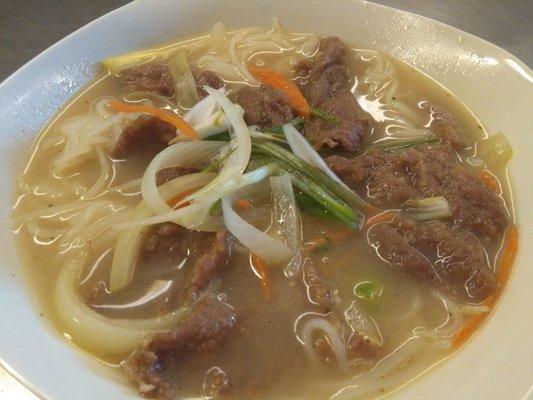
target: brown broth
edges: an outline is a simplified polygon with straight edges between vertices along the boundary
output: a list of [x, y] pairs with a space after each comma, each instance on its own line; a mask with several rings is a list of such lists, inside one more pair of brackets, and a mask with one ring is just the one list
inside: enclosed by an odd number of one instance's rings
[[[250, 266], [249, 254], [240, 246], [235, 253], [230, 264], [208, 288], [234, 307], [239, 321], [227, 344], [212, 357], [197, 359], [193, 355], [177, 360], [169, 373], [180, 397], [202, 396], [202, 386], [206, 372], [215, 366], [225, 371], [231, 379], [234, 395], [227, 398], [291, 398], [322, 399], [330, 396], [345, 385], [349, 377], [339, 371], [332, 360], [319, 367], [311, 364], [296, 336], [299, 326], [295, 322], [302, 314], [318, 312], [308, 301], [301, 278], [287, 279], [280, 268], [269, 270], [272, 290], [269, 301], [262, 294], [259, 281]], [[403, 274], [377, 258], [374, 249], [368, 245], [364, 233], [350, 233], [339, 239], [334, 239], [326, 248], [315, 251], [311, 255], [321, 275], [336, 287], [339, 301], [337, 309], [342, 310], [355, 300], [354, 288], [358, 283], [369, 281], [377, 283], [383, 292], [376, 302], [361, 303], [380, 328], [384, 344], [369, 357], [371, 364], [354, 366], [354, 374], [367, 371], [378, 361], [384, 359], [413, 336], [413, 329], [420, 327], [434, 328], [446, 322], [449, 313], [430, 287]], [[88, 161], [67, 176], [55, 178], [48, 167], [50, 162], [61, 151], [59, 126], [68, 119], [88, 111], [93, 100], [103, 96], [119, 96], [121, 89], [117, 77], [107, 75], [96, 80], [66, 106], [39, 135], [26, 169], [19, 179], [32, 187], [26, 192], [19, 190], [14, 217], [36, 209], [51, 207], [75, 200], [98, 176], [97, 160]], [[179, 292], [198, 253], [193, 246], [188, 253], [172, 260], [145, 261], [138, 263], [128, 291], [98, 295], [91, 303], [96, 310], [109, 317], [146, 318], [156, 314], [167, 298]], [[453, 114], [463, 132], [471, 136], [479, 147], [483, 145], [486, 134], [481, 124], [464, 105], [442, 87], [409, 65], [395, 60], [394, 65], [399, 83], [398, 96], [427, 124], [430, 118], [426, 105], [432, 104]], [[57, 318], [52, 294], [58, 272], [69, 255], [58, 256], [58, 236], [50, 236], [48, 242], [38, 243], [24, 223], [15, 233], [26, 267], [31, 289], [57, 330], [83, 349], [83, 345], [63, 327]], [[80, 295], [89, 299], [92, 290], [101, 280], [106, 281], [112, 259], [112, 247], [107, 246], [94, 253], [80, 277]], [[410, 372], [391, 387], [398, 387], [454, 352], [454, 347], [419, 351], [402, 364]], [[127, 162], [113, 161], [114, 176], [108, 186], [112, 187], [141, 176], [154, 153], [150, 151], [130, 157]], [[341, 232], [347, 230], [342, 225], [302, 215], [303, 243], [309, 242], [326, 232]], [[491, 164], [490, 168], [502, 184], [504, 200], [510, 205], [511, 194], [504, 166]], [[107, 192], [100, 199], [117, 200], [128, 207], [133, 207], [141, 200], [139, 195], [128, 196]], [[360, 81], [366, 67], [364, 63], [356, 61], [357, 49], [351, 56], [350, 73]], [[92, 352], [94, 356], [116, 366], [126, 355], [110, 356], [102, 352]], [[131, 307], [144, 294], [160, 290], [157, 300]], [[486, 248], [493, 270], [500, 243], [493, 243]], [[381, 138], [390, 120], [377, 123], [372, 139]], [[272, 65], [280, 55], [262, 54], [265, 64]], [[382, 393], [378, 385], [363, 398], [372, 398]], [[474, 155], [476, 149], [472, 148], [462, 155], [465, 159]], [[43, 223], [45, 228], [62, 229], [60, 225]], [[268, 216], [261, 224], [268, 227]]]

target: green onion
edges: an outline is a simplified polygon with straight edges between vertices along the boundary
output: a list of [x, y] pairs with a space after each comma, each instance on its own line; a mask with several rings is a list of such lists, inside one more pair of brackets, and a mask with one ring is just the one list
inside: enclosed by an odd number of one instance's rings
[[303, 193], [296, 191], [295, 196], [296, 201], [300, 209], [316, 217], [321, 219], [332, 220], [336, 220], [336, 218], [332, 215], [325, 209], [316, 201], [312, 198]]
[[[342, 186], [318, 169], [297, 157], [289, 151], [273, 143], [252, 141], [252, 155], [266, 158], [275, 163], [281, 169], [289, 173], [294, 185], [324, 208], [333, 216], [353, 229], [360, 229], [363, 221], [363, 213], [356, 208], [352, 208], [346, 201], [347, 198], [353, 202], [355, 194]], [[359, 203], [357, 197], [355, 202]]]
[[222, 208], [222, 203], [221, 199], [216, 200], [211, 206], [209, 210], [209, 214], [212, 216], [219, 214]]
[[450, 217], [452, 214], [452, 210], [446, 198], [441, 196], [426, 198], [409, 200], [402, 204], [402, 213], [409, 218], [422, 221], [426, 221]]
[[[272, 133], [281, 134], [284, 138], [283, 127], [284, 124], [281, 125], [278, 125], [271, 128], [266, 129], [267, 132]], [[305, 123], [305, 119], [301, 118], [296, 118], [287, 123], [292, 125], [297, 128], [298, 128]]]
[[342, 185], [328, 176], [321, 170], [311, 165], [293, 154], [289, 151], [272, 143], [263, 143], [253, 142], [252, 147], [252, 153], [263, 155], [272, 158], [284, 161], [288, 165], [314, 180], [320, 185], [322, 185], [325, 189], [341, 199], [351, 207], [361, 213], [368, 207], [367, 203], [348, 188]]
[[186, 107], [191, 107], [199, 101], [199, 97], [197, 92], [195, 80], [190, 68], [184, 51], [178, 50], [174, 56], [170, 60], [168, 65], [174, 84], [176, 98], [178, 99], [178, 103], [180, 103]]
[[380, 286], [376, 283], [372, 281], [360, 281], [354, 288], [354, 294], [359, 298], [365, 300], [375, 300], [382, 295], [382, 290]]
[[216, 134], [214, 134], [205, 138], [204, 140], [213, 141], [225, 141], [227, 142], [231, 140], [231, 139], [230, 135], [228, 131], [224, 131]]
[[201, 171], [203, 172], [214, 172], [218, 171], [223, 162], [235, 151], [235, 148], [233, 148], [228, 151], [224, 156], [220, 157], [216, 157], [212, 159], [210, 164]]
[[332, 243], [332, 241], [326, 233], [322, 230], [320, 230], [320, 232], [321, 236], [325, 239], [324, 243], [315, 248], [315, 250], [329, 250]]
[[310, 114], [318, 118], [320, 118], [330, 123], [334, 124], [338, 124], [340, 123], [339, 119], [335, 116], [321, 109], [317, 108], [311, 108]]
[[365, 152], [368, 150], [377, 148], [385, 151], [400, 150], [411, 148], [423, 144], [428, 144], [428, 145], [437, 143], [441, 140], [434, 136], [427, 136], [425, 137], [417, 138], [402, 140], [392, 140], [392, 139], [380, 142], [374, 143], [364, 147], [361, 152]]

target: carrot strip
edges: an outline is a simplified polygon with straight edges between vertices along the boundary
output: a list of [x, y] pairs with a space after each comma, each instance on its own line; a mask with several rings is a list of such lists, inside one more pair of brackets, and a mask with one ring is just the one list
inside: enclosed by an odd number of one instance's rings
[[239, 199], [241, 198], [234, 200], [234, 207], [241, 211], [249, 210], [249, 209], [253, 208], [251, 202], [245, 199]]
[[[502, 290], [505, 283], [509, 278], [518, 249], [518, 229], [515, 227], [511, 227], [507, 230], [505, 243], [501, 257], [496, 279], [499, 286], [499, 293], [494, 294], [485, 300], [483, 304], [492, 307], [496, 302]], [[465, 342], [481, 324], [486, 318], [488, 313], [484, 313], [471, 318], [466, 324], [464, 324], [460, 331], [456, 333], [452, 340], [452, 345], [457, 347]]]
[[382, 222], [388, 222], [392, 220], [397, 214], [397, 213], [398, 212], [389, 210], [378, 214], [377, 214], [373, 216], [366, 220], [364, 224], [364, 228], [368, 229], [372, 226]]
[[310, 241], [305, 243], [305, 246], [307, 250], [312, 252], [319, 249], [324, 248], [329, 245], [331, 240], [327, 237], [324, 235], [322, 235]]
[[[192, 189], [186, 190], [180, 193], [168, 200], [167, 199], [167, 204], [171, 207], [173, 208], [183, 199], [187, 196], [197, 191], [200, 188], [196, 188]], [[181, 208], [187, 206], [191, 203], [187, 202], [179, 206], [179, 208]]]
[[365, 207], [365, 209], [367, 212], [375, 214], [376, 213], [379, 211], [379, 208], [369, 203], [367, 203]]
[[108, 104], [112, 109], [118, 112], [131, 113], [133, 112], [149, 114], [159, 118], [164, 121], [169, 123], [176, 127], [181, 133], [192, 139], [197, 139], [199, 138], [198, 134], [191, 125], [188, 124], [184, 119], [177, 115], [161, 109], [145, 104], [129, 104], [117, 101], [113, 101]]
[[483, 181], [485, 185], [497, 194], [501, 194], [501, 190], [499, 181], [498, 180], [493, 174], [486, 170], [484, 170], [479, 174], [479, 178]]
[[481, 314], [471, 318], [468, 322], [464, 324], [460, 331], [456, 333], [452, 340], [452, 345], [455, 347], [459, 346], [465, 342], [468, 338], [472, 336], [473, 333], [486, 318], [486, 314]]
[[270, 298], [271, 292], [270, 281], [266, 264], [262, 258], [251, 252], [251, 260], [252, 266], [258, 276], [260, 280], [260, 285], [262, 289], [264, 297], [268, 301]]
[[505, 283], [508, 279], [512, 269], [516, 255], [518, 251], [518, 229], [515, 227], [511, 227], [507, 230], [506, 239], [506, 243], [503, 249], [497, 274], [496, 278], [497, 282], [501, 285]]
[[320, 235], [304, 244], [306, 250], [310, 251], [314, 251], [329, 245], [334, 242], [337, 242], [353, 234], [353, 230], [343, 229], [339, 229], [334, 231], [329, 231], [322, 230]]
[[248, 68], [255, 77], [265, 85], [276, 88], [284, 92], [290, 105], [295, 111], [297, 115], [308, 119], [310, 115], [310, 108], [308, 103], [295, 83], [290, 79], [278, 72], [272, 69], [254, 66], [248, 66]]

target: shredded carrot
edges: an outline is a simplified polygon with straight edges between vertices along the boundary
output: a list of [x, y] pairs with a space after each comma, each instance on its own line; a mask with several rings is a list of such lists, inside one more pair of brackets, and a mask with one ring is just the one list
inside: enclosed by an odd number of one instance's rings
[[295, 111], [297, 115], [308, 119], [310, 115], [310, 107], [308, 103], [297, 86], [293, 81], [282, 74], [272, 69], [254, 66], [248, 66], [248, 68], [255, 77], [265, 85], [276, 88], [284, 92], [290, 105]]
[[452, 342], [452, 346], [456, 347], [464, 343], [468, 339], [484, 320], [486, 317], [486, 313], [480, 314], [471, 318], [468, 322], [464, 324], [460, 331], [453, 337]]
[[[504, 287], [504, 285], [509, 278], [518, 249], [518, 229], [515, 227], [510, 227], [507, 231], [504, 247], [503, 247], [496, 279], [499, 286], [498, 291], [484, 301], [483, 304], [492, 308], [495, 304]], [[452, 344], [456, 347], [462, 344], [468, 339], [487, 317], [488, 313], [483, 313], [471, 318], [466, 324], [464, 324], [460, 331], [456, 333], [452, 340]]]
[[251, 202], [245, 199], [244, 199], [239, 198], [234, 200], [234, 207], [241, 211], [249, 210], [249, 209], [253, 208]]
[[507, 231], [505, 245], [502, 250], [503, 250], [501, 257], [499, 266], [496, 278], [498, 284], [502, 285], [508, 280], [518, 249], [518, 229], [515, 227], [510, 227]]
[[255, 254], [251, 252], [251, 260], [252, 266], [259, 277], [260, 281], [260, 285], [262, 289], [265, 299], [268, 300], [270, 299], [271, 290], [270, 285], [270, 281], [266, 264], [264, 260]]
[[113, 101], [108, 104], [112, 109], [118, 112], [131, 113], [133, 112], [149, 114], [159, 118], [164, 121], [174, 125], [178, 130], [180, 132], [192, 139], [198, 139], [198, 134], [191, 125], [188, 124], [184, 119], [177, 115], [167, 111], [145, 104], [129, 104], [117, 101]]
[[366, 220], [364, 224], [364, 228], [369, 228], [372, 226], [382, 222], [388, 222], [392, 220], [397, 214], [397, 213], [398, 212], [389, 210], [375, 215]]
[[367, 203], [365, 207], [365, 210], [370, 213], [374, 214], [378, 212], [379, 212], [379, 208], [369, 203]]
[[483, 181], [485, 185], [497, 194], [501, 194], [501, 190], [499, 181], [498, 180], [493, 174], [486, 170], [484, 170], [479, 174], [479, 178]]
[[[179, 202], [187, 196], [197, 191], [200, 188], [193, 188], [195, 189], [190, 189], [182, 192], [171, 198], [171, 199], [167, 200], [167, 203], [169, 206], [174, 208]], [[179, 209], [180, 208], [184, 207], [190, 204], [191, 203], [187, 202], [185, 203], [180, 205]]]
[[314, 239], [310, 241], [305, 243], [305, 246], [307, 250], [312, 252], [313, 251], [324, 248], [330, 244], [330, 239], [324, 235], [320, 236], [319, 236]]
[[325, 247], [332, 243], [337, 242], [353, 234], [353, 231], [349, 229], [338, 229], [336, 230], [322, 230], [320, 235], [304, 244], [306, 250], [310, 251], [314, 251]]

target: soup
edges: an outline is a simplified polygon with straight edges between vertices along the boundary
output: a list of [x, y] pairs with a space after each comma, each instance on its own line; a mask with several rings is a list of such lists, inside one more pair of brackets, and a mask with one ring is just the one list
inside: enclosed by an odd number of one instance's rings
[[159, 398], [296, 399], [372, 399], [398, 388], [459, 349], [489, 314], [505, 286], [518, 244], [506, 167], [513, 153], [502, 134], [488, 136], [470, 111], [442, 87], [411, 67], [380, 52], [359, 48], [334, 37], [323, 38], [311, 33], [289, 33], [276, 23], [272, 29], [252, 28], [229, 32], [218, 22], [210, 34], [106, 59], [93, 83], [67, 104], [39, 135], [26, 168], [17, 180], [17, 194], [12, 221], [34, 291], [57, 330], [76, 347], [125, 372], [142, 396]]

